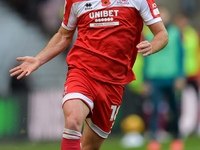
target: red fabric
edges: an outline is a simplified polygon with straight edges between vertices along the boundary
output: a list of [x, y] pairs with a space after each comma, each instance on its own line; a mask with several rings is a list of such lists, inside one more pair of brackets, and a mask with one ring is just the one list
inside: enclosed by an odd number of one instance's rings
[[[91, 77], [104, 82], [115, 84], [124, 84], [128, 83], [133, 80], [135, 80], [135, 76], [132, 70], [133, 65], [136, 58], [137, 52], [136, 46], [140, 40], [140, 34], [143, 26], [143, 22], [140, 16], [138, 11], [134, 8], [118, 7], [113, 8], [106, 8], [103, 10], [94, 10], [83, 14], [78, 17], [78, 32], [79, 34], [77, 38], [76, 42], [73, 47], [70, 51], [67, 57], [67, 63], [69, 67], [73, 65], [81, 69], [85, 69], [86, 71]], [[116, 22], [120, 23], [120, 25], [112, 26], [95, 27], [90, 27], [90, 24], [94, 24], [95, 20], [95, 15], [97, 12], [103, 16], [104, 12], [107, 14], [111, 14], [115, 21]], [[112, 23], [112, 21], [109, 22]]]
[[[160, 20], [158, 19], [152, 19], [160, 16], [159, 12], [154, 0], [139, 0], [135, 1], [121, 0], [101, 0], [102, 3], [96, 3], [95, 1], [87, 0], [66, 0], [63, 23], [62, 22], [63, 27], [69, 30], [75, 29], [75, 27], [78, 27], [78, 36], [74, 44], [67, 57], [67, 63], [69, 67], [75, 66], [86, 71], [88, 75], [97, 80], [108, 83], [115, 84], [126, 84], [136, 79], [134, 74], [132, 70], [138, 51], [136, 46], [140, 41], [140, 37], [143, 26], [143, 20], [148, 23], [152, 24]], [[148, 12], [150, 8], [151, 12]], [[149, 3], [147, 5], [146, 1]], [[149, 9], [146, 8], [149, 6]]]
[[81, 140], [81, 139], [76, 140], [78, 139], [67, 139], [63, 138], [61, 146], [61, 150], [81, 150], [80, 144]]
[[[117, 111], [120, 105], [121, 105], [124, 88], [122, 85], [118, 85], [106, 84], [106, 83], [95, 80], [88, 76], [87, 73], [82, 70], [75, 68], [71, 68], [68, 72], [67, 78], [64, 89], [63, 97], [68, 94], [71, 94], [76, 93], [80, 93], [87, 97], [89, 99], [84, 99], [84, 97], [76, 97], [76, 99], [80, 99], [85, 102], [88, 106], [90, 108], [91, 112], [87, 118], [91, 118], [92, 122], [99, 128], [103, 131], [107, 133], [110, 133], [110, 131], [115, 120], [115, 116], [117, 115]], [[94, 107], [92, 111], [92, 109], [91, 102], [94, 102]], [[73, 98], [66, 99], [66, 101], [69, 100], [74, 99], [74, 95]]]
[[147, 2], [149, 6], [151, 13], [154, 18], [161, 17], [161, 16], [157, 11], [158, 8], [154, 0], [147, 0]]

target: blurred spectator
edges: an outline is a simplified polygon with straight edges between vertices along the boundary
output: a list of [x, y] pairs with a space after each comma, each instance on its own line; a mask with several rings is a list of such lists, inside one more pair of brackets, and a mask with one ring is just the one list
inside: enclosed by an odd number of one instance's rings
[[184, 69], [187, 79], [187, 84], [183, 92], [182, 99], [182, 111], [180, 121], [180, 128], [183, 135], [187, 137], [187, 136], [193, 132], [194, 132], [197, 127], [198, 113], [198, 102], [199, 96], [198, 83], [199, 81], [198, 76], [200, 65], [200, 50], [199, 48], [200, 44], [200, 40], [199, 35], [196, 29], [191, 25], [190, 20], [187, 15], [183, 14], [184, 13], [180, 13], [176, 16], [175, 21], [176, 25], [179, 27], [182, 32], [183, 38], [184, 54]]
[[200, 43], [200, 39], [198, 31], [190, 24], [190, 22], [189, 18], [185, 15], [181, 13], [176, 16], [176, 21], [175, 19], [176, 24], [182, 32], [183, 39], [184, 53], [184, 69], [187, 79], [187, 83], [193, 86], [197, 93], [198, 96], [198, 75], [198, 74], [200, 66], [200, 47], [199, 49]]
[[29, 21], [40, 24], [45, 34], [52, 36], [57, 30], [61, 23], [62, 19], [60, 16], [61, 13], [63, 9], [64, 0], [3, 0], [8, 3], [9, 3], [11, 7], [12, 7], [17, 11], [28, 21]]
[[[171, 15], [167, 9], [161, 6], [159, 9], [164, 23], [168, 32], [169, 36], [169, 42], [167, 46], [163, 50], [156, 54], [149, 56], [145, 57], [144, 73], [145, 81], [149, 88], [147, 91], [150, 93], [149, 97], [150, 101], [153, 105], [153, 113], [150, 122], [149, 126], [151, 133], [151, 139], [152, 141], [148, 144], [147, 148], [150, 150], [154, 150], [154, 146], [158, 148], [155, 150], [159, 150], [161, 146], [158, 141], [158, 133], [161, 129], [161, 131], [170, 131], [173, 135], [175, 140], [171, 143], [171, 149], [174, 150], [173, 148], [177, 146], [181, 149], [183, 148], [183, 143], [180, 139], [178, 124], [179, 115], [178, 110], [178, 106], [177, 102], [179, 101], [179, 94], [181, 90], [184, 86], [185, 80], [183, 66], [183, 47], [181, 39], [181, 32], [176, 26], [171, 23]], [[144, 30], [143, 34], [148, 41], [154, 37], [148, 30]], [[165, 120], [165, 124], [163, 124], [163, 117]], [[162, 116], [158, 118], [161, 114]]]
[[38, 18], [37, 12], [38, 10], [38, 6], [43, 2], [48, 0], [3, 0], [10, 4], [10, 6], [17, 10], [20, 14], [25, 17], [25, 19], [29, 20], [29, 21], [33, 20], [37, 20]]
[[184, 13], [191, 17], [193, 16], [197, 9], [198, 4], [197, 6], [197, 0], [181, 0], [181, 7], [183, 8], [181, 8]]
[[41, 25], [44, 31], [51, 36], [56, 33], [58, 28], [59, 28], [62, 21], [60, 14], [61, 13], [63, 9], [64, 1], [62, 0], [49, 0], [43, 3], [39, 6], [38, 13], [39, 19], [41, 23]]

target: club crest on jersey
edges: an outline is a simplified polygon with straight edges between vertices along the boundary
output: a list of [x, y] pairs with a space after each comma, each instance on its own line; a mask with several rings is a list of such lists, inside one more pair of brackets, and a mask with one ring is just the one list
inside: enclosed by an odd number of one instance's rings
[[102, 6], [107, 6], [111, 4], [110, 0], [101, 0]]
[[129, 1], [127, 0], [118, 0], [117, 4], [121, 4], [124, 5], [129, 4]]

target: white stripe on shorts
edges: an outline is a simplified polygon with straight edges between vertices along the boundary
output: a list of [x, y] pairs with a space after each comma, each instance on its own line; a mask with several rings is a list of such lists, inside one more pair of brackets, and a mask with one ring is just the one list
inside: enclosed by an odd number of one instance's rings
[[110, 133], [108, 133], [100, 129], [98, 126], [94, 124], [90, 118], [88, 118], [85, 120], [92, 130], [101, 137], [103, 138], [107, 138]]
[[93, 101], [84, 95], [80, 93], [69, 93], [65, 95], [62, 100], [62, 106], [67, 100], [74, 99], [80, 99], [84, 101], [86, 103], [87, 103], [91, 110], [92, 112], [94, 105]]

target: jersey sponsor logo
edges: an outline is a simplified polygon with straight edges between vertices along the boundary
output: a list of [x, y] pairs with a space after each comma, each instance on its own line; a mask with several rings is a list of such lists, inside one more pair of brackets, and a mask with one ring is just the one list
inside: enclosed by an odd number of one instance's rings
[[110, 0], [101, 0], [102, 6], [107, 6], [111, 4]]
[[95, 27], [108, 26], [114, 26], [119, 25], [119, 24], [118, 20], [117, 22], [111, 22], [97, 23], [90, 23], [90, 27]]
[[100, 19], [95, 19], [95, 22], [99, 22], [112, 21], [115, 19], [113, 18], [98, 18]]
[[119, 25], [119, 22], [118, 21], [112, 22], [114, 21], [114, 17], [118, 16], [118, 14], [119, 10], [103, 10], [101, 11], [91, 12], [89, 13], [89, 17], [90, 19], [95, 19], [94, 21], [96, 22], [94, 23], [90, 23], [90, 27], [94, 27], [107, 26], [112, 26]]
[[85, 10], [92, 9], [92, 4], [90, 3], [86, 3], [85, 6], [86, 6]]
[[105, 17], [111, 17], [118, 16], [118, 14], [119, 10], [105, 10], [101, 11], [98, 11], [89, 13], [89, 18], [91, 19]]
[[124, 5], [128, 5], [129, 3], [129, 1], [127, 0], [118, 0], [117, 3], [118, 4]]

